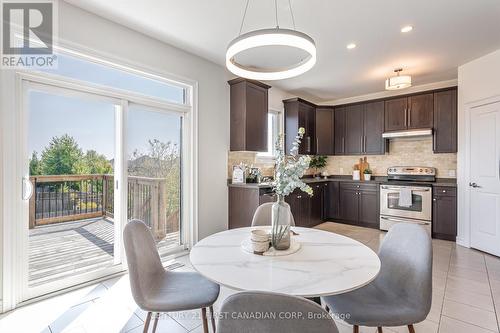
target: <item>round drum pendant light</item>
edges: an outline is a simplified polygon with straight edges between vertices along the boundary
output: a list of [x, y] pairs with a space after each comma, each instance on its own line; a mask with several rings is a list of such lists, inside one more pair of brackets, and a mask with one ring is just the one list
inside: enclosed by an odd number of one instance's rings
[[[226, 53], [226, 67], [234, 74], [241, 77], [258, 80], [279, 80], [294, 77], [304, 73], [311, 69], [316, 64], [316, 47], [313, 39], [304, 33], [295, 30], [279, 28], [277, 12], [277, 2], [275, 0], [276, 16], [276, 28], [256, 30], [243, 34], [241, 32], [245, 18], [249, 0], [247, 0], [245, 11], [240, 29], [240, 35], [229, 43]], [[255, 48], [268, 47], [273, 47], [276, 46], [281, 46], [299, 49], [308, 54], [297, 63], [292, 65], [285, 65], [272, 68], [259, 69], [258, 67], [246, 66], [237, 62], [236, 56], [241, 53]], [[293, 13], [290, 6], [292, 21], [295, 29]]]

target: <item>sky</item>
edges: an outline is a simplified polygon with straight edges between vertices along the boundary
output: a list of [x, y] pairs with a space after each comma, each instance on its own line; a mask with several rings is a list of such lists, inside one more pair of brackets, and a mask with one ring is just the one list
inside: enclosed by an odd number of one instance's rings
[[[113, 104], [92, 100], [86, 100], [75, 97], [58, 96], [38, 91], [31, 91], [29, 96], [28, 129], [28, 145], [30, 157], [33, 151], [37, 151], [40, 157], [42, 151], [49, 143], [53, 137], [67, 134], [75, 138], [80, 147], [84, 151], [92, 149], [105, 156], [109, 159], [114, 159], [115, 112]], [[127, 125], [127, 149], [130, 155], [136, 148], [142, 152], [147, 152], [149, 139], [157, 139], [163, 142], [171, 141], [180, 144], [180, 116], [173, 114], [168, 114], [149, 111], [139, 106], [130, 106], [128, 114]]]
[[[28, 147], [30, 156], [33, 151], [37, 151], [40, 156], [43, 150], [49, 143], [53, 137], [67, 134], [74, 137], [83, 151], [92, 149], [104, 155], [110, 160], [114, 158], [115, 111], [112, 103], [100, 101], [90, 98], [58, 95], [37, 90], [30, 90], [29, 95], [28, 128]], [[182, 88], [106, 66], [65, 55], [58, 54], [58, 69], [45, 70], [50, 73], [121, 89], [128, 90], [166, 100], [183, 103], [184, 93]], [[180, 119], [179, 115], [153, 112], [137, 106], [130, 106], [127, 123], [127, 148], [130, 155], [136, 148], [142, 152], [147, 152], [148, 146], [148, 140], [157, 139], [163, 142], [171, 141], [175, 143], [180, 143]]]

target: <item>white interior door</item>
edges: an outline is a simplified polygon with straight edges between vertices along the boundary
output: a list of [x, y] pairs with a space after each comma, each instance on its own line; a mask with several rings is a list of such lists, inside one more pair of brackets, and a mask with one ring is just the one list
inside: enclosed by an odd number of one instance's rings
[[496, 255], [500, 255], [500, 102], [472, 108], [470, 114], [469, 161], [470, 165], [469, 184], [471, 240], [471, 247]]

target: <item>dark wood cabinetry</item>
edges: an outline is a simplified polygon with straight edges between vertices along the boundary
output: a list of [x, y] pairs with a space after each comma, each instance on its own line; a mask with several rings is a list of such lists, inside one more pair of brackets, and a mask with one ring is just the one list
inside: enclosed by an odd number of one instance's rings
[[228, 188], [228, 205], [229, 210], [228, 215], [228, 228], [230, 229], [251, 226], [252, 219], [255, 211], [260, 204], [260, 190], [257, 188], [249, 188], [232, 186]]
[[[384, 154], [386, 151], [386, 141], [381, 137], [384, 130], [384, 101], [358, 104], [336, 109], [335, 112], [335, 155]], [[336, 143], [340, 139], [340, 144]]]
[[334, 155], [345, 155], [345, 127], [346, 107], [335, 107], [334, 112]]
[[384, 154], [387, 150], [387, 141], [382, 136], [384, 129], [384, 101], [378, 101], [364, 104], [363, 123], [363, 154]]
[[407, 120], [408, 129], [432, 128], [433, 124], [433, 93], [427, 93], [423, 94], [415, 95], [408, 97], [408, 113]]
[[385, 101], [385, 131], [392, 131], [405, 130], [407, 127], [407, 113], [408, 101], [406, 97], [401, 98], [397, 98], [391, 99]]
[[284, 100], [285, 118], [285, 148], [287, 152], [291, 149], [294, 140], [299, 128], [304, 127], [305, 131], [304, 137], [299, 149], [299, 154], [316, 154], [316, 106], [313, 104], [299, 98], [292, 98], [294, 99]]
[[230, 88], [230, 151], [267, 151], [267, 126], [268, 104], [268, 89], [271, 87], [260, 82], [239, 78], [228, 81]]
[[358, 183], [340, 182], [339, 197], [340, 219], [351, 224], [374, 228], [379, 228], [379, 194], [377, 184], [366, 184]]
[[316, 154], [321, 155], [334, 155], [334, 111], [332, 107], [316, 107], [316, 118], [315, 122], [316, 130], [315, 132], [316, 136]]
[[312, 227], [323, 222], [324, 216], [323, 212], [324, 210], [324, 202], [325, 190], [327, 187], [327, 182], [321, 182], [319, 183], [313, 183], [309, 185], [313, 188], [313, 196], [310, 196], [298, 189], [288, 196], [285, 199], [290, 206], [296, 225], [302, 227]]
[[440, 91], [434, 93], [434, 110], [433, 129], [434, 127], [433, 136], [433, 149], [435, 153], [453, 153], [457, 152], [457, 92], [456, 88], [451, 90]]
[[348, 106], [346, 110], [345, 123], [345, 155], [357, 155], [363, 153], [363, 116], [364, 110], [363, 105], [359, 104], [357, 105]]
[[426, 93], [424, 94], [419, 94], [403, 97], [390, 99], [385, 101], [385, 131], [396, 131], [410, 129], [432, 128], [433, 124], [433, 93]]
[[329, 181], [325, 189], [324, 200], [324, 217], [334, 220], [338, 219], [340, 217], [339, 206], [339, 198], [340, 190], [339, 185], [341, 184], [337, 181]]
[[433, 208], [432, 229], [433, 237], [436, 238], [455, 241], [457, 232], [457, 207], [456, 188], [446, 187], [434, 187], [433, 192]]

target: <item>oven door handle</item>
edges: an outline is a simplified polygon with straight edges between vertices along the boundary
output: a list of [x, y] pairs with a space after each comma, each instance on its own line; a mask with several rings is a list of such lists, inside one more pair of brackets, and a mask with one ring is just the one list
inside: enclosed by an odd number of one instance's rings
[[413, 191], [418, 192], [426, 192], [430, 191], [430, 188], [426, 188], [424, 189], [420, 188], [408, 187], [394, 187], [386, 186], [382, 185], [381, 187], [382, 189], [393, 190], [397, 190], [397, 191], [403, 188], [407, 188]]
[[430, 222], [420, 221], [422, 222], [410, 221], [401, 219], [391, 218], [383, 216], [382, 216], [379, 218], [389, 221], [403, 223], [410, 223], [420, 225], [426, 225], [430, 224]]

